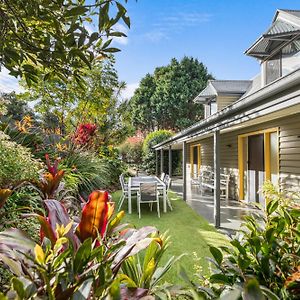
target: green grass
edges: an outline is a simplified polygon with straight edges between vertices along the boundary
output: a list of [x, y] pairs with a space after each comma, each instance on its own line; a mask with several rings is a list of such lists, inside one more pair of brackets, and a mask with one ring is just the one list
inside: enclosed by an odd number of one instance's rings
[[[145, 226], [155, 226], [161, 232], [168, 231], [171, 238], [171, 244], [163, 259], [163, 263], [167, 261], [171, 256], [180, 256], [183, 252], [187, 254], [180, 263], [192, 278], [199, 268], [202, 274], [208, 274], [209, 270], [209, 264], [206, 258], [210, 256], [209, 245], [218, 246], [228, 244], [228, 240], [226, 236], [216, 231], [214, 227], [208, 224], [205, 218], [201, 217], [194, 211], [174, 192], [170, 192], [169, 196], [174, 210], [166, 213], [162, 213], [160, 218], [157, 217], [156, 207], [153, 207], [152, 213], [149, 209], [148, 205], [142, 205], [142, 216], [140, 220], [138, 217], [136, 203], [136, 198], [132, 198], [133, 211], [131, 215], [127, 213], [122, 221], [132, 224], [138, 228]], [[168, 282], [181, 284], [182, 282], [178, 275], [178, 267], [171, 270], [166, 279]], [[114, 200], [117, 204], [122, 193], [118, 191], [112, 194]], [[123, 209], [127, 212], [127, 203], [124, 202]], [[161, 204], [161, 212], [162, 210], [162, 202]]]

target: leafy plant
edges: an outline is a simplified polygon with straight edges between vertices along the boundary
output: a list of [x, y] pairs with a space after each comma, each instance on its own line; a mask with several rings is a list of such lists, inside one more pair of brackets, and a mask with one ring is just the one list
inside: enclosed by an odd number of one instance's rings
[[167, 139], [173, 135], [173, 133], [167, 130], [159, 130], [148, 134], [145, 139], [143, 143], [143, 166], [146, 171], [151, 174], [154, 174], [156, 169], [156, 160], [155, 151], [151, 148], [155, 145]]
[[160, 285], [160, 284], [169, 270], [173, 267], [175, 263], [179, 261], [183, 255], [176, 257], [172, 256], [164, 266], [160, 266], [163, 255], [169, 246], [169, 238], [166, 234], [158, 235], [157, 233], [153, 236], [153, 240], [145, 251], [145, 253], [140, 253], [130, 257], [124, 261], [117, 278], [129, 289], [138, 289], [142, 291], [146, 291], [147, 294], [162, 296], [169, 292], [163, 288], [165, 287]]
[[76, 149], [69, 151], [61, 162], [61, 168], [65, 171], [64, 178], [65, 183], [67, 188], [84, 195], [88, 195], [92, 190], [97, 189], [106, 188], [110, 186], [112, 173], [115, 171], [110, 167], [106, 161], [101, 159], [94, 153], [90, 151], [81, 151]]
[[89, 201], [84, 208], [81, 221], [78, 226], [78, 232], [81, 242], [76, 238], [74, 226], [62, 204], [55, 200], [46, 200], [48, 211], [48, 217], [37, 216], [42, 225], [42, 244], [36, 244], [22, 231], [15, 229], [10, 229], [0, 233], [0, 259], [16, 277], [12, 278], [10, 286], [3, 290], [4, 294], [25, 299], [35, 299], [47, 296], [47, 299], [85, 299], [104, 298], [108, 295], [114, 299], [120, 298], [120, 290], [119, 282], [115, 278], [125, 259], [148, 246], [154, 239], [148, 236], [157, 230], [152, 227], [145, 227], [138, 230], [129, 228], [122, 234], [122, 230], [127, 226], [119, 224], [124, 213], [120, 212], [116, 217], [111, 217], [112, 211], [108, 204], [108, 194], [104, 191], [96, 191], [90, 195]]
[[231, 299], [249, 299], [249, 292], [253, 293], [251, 299], [264, 299], [265, 296], [269, 299], [299, 299], [299, 289], [300, 285], [299, 276], [300, 248], [300, 212], [299, 208], [292, 199], [286, 198], [284, 193], [279, 191], [270, 183], [266, 183], [263, 190], [266, 201], [266, 209], [261, 208], [256, 215], [246, 216], [243, 225], [237, 236], [232, 239], [231, 243], [232, 247], [223, 247], [222, 251], [214, 247], [209, 247], [213, 258], [212, 262], [215, 268], [212, 275], [204, 280], [205, 285], [194, 286], [198, 292], [207, 299], [215, 299], [220, 296], [231, 293]]
[[38, 171], [42, 168], [41, 162], [33, 158], [31, 152], [26, 148], [10, 140], [8, 136], [1, 131], [0, 132], [0, 188], [12, 188], [24, 181], [37, 179], [38, 175]]

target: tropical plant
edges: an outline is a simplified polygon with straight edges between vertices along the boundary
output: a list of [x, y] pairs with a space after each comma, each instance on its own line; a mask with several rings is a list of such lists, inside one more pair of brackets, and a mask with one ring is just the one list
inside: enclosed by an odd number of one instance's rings
[[156, 156], [155, 151], [151, 148], [155, 145], [167, 139], [173, 135], [173, 133], [167, 130], [160, 130], [149, 133], [144, 140], [143, 145], [143, 166], [146, 171], [151, 174], [154, 174], [156, 169]]
[[152, 227], [145, 227], [138, 230], [129, 228], [123, 233], [126, 225], [119, 225], [125, 212], [121, 212], [112, 218], [113, 205], [108, 202], [109, 198], [107, 191], [95, 191], [89, 196], [89, 200], [84, 206], [80, 223], [75, 228], [62, 204], [55, 200], [45, 200], [48, 213], [47, 217], [36, 215], [41, 224], [41, 234], [42, 244], [38, 244], [33, 241], [22, 231], [15, 229], [10, 229], [0, 233], [0, 259], [16, 277], [12, 278], [10, 286], [2, 290], [3, 294], [22, 299], [39, 299], [43, 297], [50, 299], [91, 299], [98, 298], [103, 299], [108, 296], [115, 300], [120, 298], [120, 284], [115, 278], [125, 259], [137, 253], [149, 245], [154, 239], [148, 236], [157, 230]]
[[295, 205], [293, 199], [287, 198], [284, 193], [279, 191], [270, 183], [266, 183], [263, 189], [266, 202], [266, 209], [260, 208], [257, 214], [246, 216], [243, 226], [238, 235], [231, 240], [231, 247], [224, 247], [220, 249], [214, 247], [210, 247], [211, 254], [215, 258], [212, 262], [215, 268], [212, 275], [204, 279], [205, 286], [198, 285], [194, 285], [195, 290], [207, 299], [215, 299], [226, 294], [231, 299], [249, 299], [251, 294], [253, 299], [295, 299], [299, 299], [300, 284], [299, 275], [300, 249], [300, 213], [299, 206]]
[[172, 256], [165, 265], [161, 266], [161, 260], [169, 245], [169, 238], [166, 233], [158, 235], [157, 233], [151, 237], [154, 238], [144, 253], [139, 253], [126, 259], [123, 264], [117, 277], [121, 283], [125, 284], [127, 288], [135, 289], [139, 289], [141, 294], [143, 292], [147, 294], [155, 295], [164, 299], [165, 295], [169, 293], [167, 289], [165, 289], [166, 284], [164, 285], [160, 285], [165, 276], [175, 263], [179, 261], [184, 254], [177, 257]]
[[104, 159], [100, 159], [96, 154], [90, 151], [77, 149], [73, 149], [66, 153], [66, 155], [63, 159], [60, 164], [60, 168], [65, 171], [64, 177], [64, 181], [67, 189], [71, 189], [75, 193], [79, 192], [79, 193], [84, 195], [88, 195], [92, 190], [102, 188], [108, 188], [112, 183], [112, 173], [118, 170], [110, 169], [109, 165]]
[[90, 145], [92, 143], [92, 139], [94, 135], [97, 128], [98, 127], [94, 124], [86, 123], [88, 124], [79, 124], [73, 137], [72, 138], [73, 142], [78, 145], [82, 147], [86, 147]]

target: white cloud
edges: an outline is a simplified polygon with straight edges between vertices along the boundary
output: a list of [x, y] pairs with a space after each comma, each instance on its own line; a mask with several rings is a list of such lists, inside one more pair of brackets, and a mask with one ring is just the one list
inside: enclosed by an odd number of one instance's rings
[[159, 18], [152, 26], [152, 30], [143, 34], [143, 37], [152, 42], [158, 42], [162, 40], [167, 40], [172, 33], [177, 32], [182, 32], [185, 28], [190, 27], [199, 26], [204, 23], [210, 22], [214, 16], [212, 14], [197, 12], [176, 12], [172, 13], [170, 12], [167, 14], [163, 13]]
[[124, 99], [129, 99], [133, 96], [136, 89], [138, 88], [139, 84], [140, 83], [130, 83], [132, 84], [127, 84], [125, 90], [121, 92], [121, 98]]
[[19, 86], [18, 80], [14, 77], [10, 75], [8, 70], [4, 68], [3, 67], [0, 73], [0, 92], [2, 92], [9, 93], [14, 91], [17, 93], [23, 92], [23, 88]]

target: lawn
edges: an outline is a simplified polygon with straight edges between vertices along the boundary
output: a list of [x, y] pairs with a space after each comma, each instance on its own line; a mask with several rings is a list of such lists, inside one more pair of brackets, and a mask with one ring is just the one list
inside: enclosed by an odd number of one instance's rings
[[[168, 231], [171, 238], [171, 244], [163, 260], [165, 262], [172, 256], [178, 256], [184, 253], [188, 254], [179, 262], [186, 270], [191, 277], [200, 269], [202, 274], [207, 274], [209, 271], [209, 264], [206, 257], [210, 256], [209, 245], [218, 246], [228, 244], [228, 240], [226, 236], [216, 231], [214, 227], [208, 224], [205, 218], [201, 217], [194, 211], [174, 192], [170, 192], [169, 196], [174, 210], [166, 213], [161, 213], [161, 218], [158, 218], [157, 213], [154, 206], [152, 213], [146, 204], [142, 206], [142, 215], [141, 219], [138, 218], [135, 198], [133, 198], [133, 213], [130, 215], [127, 213], [123, 221], [133, 224], [138, 228], [144, 226], [155, 226], [161, 232]], [[181, 281], [177, 274], [178, 266], [168, 274], [167, 281], [174, 283], [180, 283]], [[121, 193], [119, 190], [112, 195], [115, 202], [118, 203]], [[127, 212], [127, 203], [124, 202], [123, 209]]]

